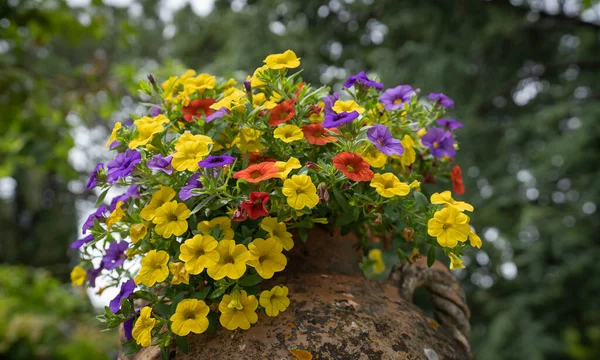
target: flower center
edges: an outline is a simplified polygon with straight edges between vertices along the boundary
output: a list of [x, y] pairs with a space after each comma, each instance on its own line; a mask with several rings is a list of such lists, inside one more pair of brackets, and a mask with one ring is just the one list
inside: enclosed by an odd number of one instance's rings
[[324, 134], [320, 131], [317, 131], [314, 133], [314, 137], [322, 137], [323, 135]]
[[447, 223], [446, 223], [442, 225], [442, 229], [445, 230], [447, 230], [452, 227], [452, 225]]
[[186, 320], [190, 320], [190, 319], [194, 320], [196, 318], [195, 314], [191, 311], [186, 311], [183, 315]]
[[167, 217], [168, 222], [177, 222], [178, 220], [178, 216], [176, 214], [170, 213], [172, 214], [168, 214]]
[[440, 145], [438, 141], [434, 141], [436, 142], [433, 142], [433, 147], [437, 149], [437, 147], [438, 149]]
[[255, 179], [261, 176], [262, 175], [261, 172], [257, 171], [255, 171], [251, 173], [251, 177], [254, 179]]
[[384, 140], [385, 139], [381, 137], [377, 139], [377, 143], [381, 146], [383, 146], [385, 142]]
[[223, 262], [227, 264], [234, 264], [234, 258], [232, 256], [228, 255], [223, 258]]
[[401, 104], [403, 102], [401, 98], [397, 98], [399, 99], [395, 99], [393, 102], [393, 104], [398, 105], [396, 104]]
[[259, 263], [263, 263], [266, 259], [266, 256], [260, 256], [258, 259]]
[[288, 112], [282, 111], [281, 113], [280, 111], [279, 118], [282, 119], [286, 118], [289, 114]]
[[347, 172], [353, 173], [355, 170], [353, 166], [351, 165], [347, 165], [346, 168]]
[[199, 257], [205, 255], [205, 253], [204, 249], [196, 249], [195, 253], [196, 257]]

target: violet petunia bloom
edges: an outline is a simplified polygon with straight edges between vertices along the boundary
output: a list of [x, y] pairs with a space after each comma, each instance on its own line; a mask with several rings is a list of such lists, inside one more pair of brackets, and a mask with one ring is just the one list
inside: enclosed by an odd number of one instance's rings
[[111, 242], [102, 260], [103, 267], [108, 270], [112, 270], [123, 264], [126, 258], [125, 252], [127, 249], [129, 244], [125, 241], [115, 241]]
[[448, 131], [452, 131], [458, 128], [463, 128], [464, 126], [462, 123], [456, 120], [443, 118], [445, 119], [441, 119], [437, 120], [437, 124], [443, 127], [444, 127], [444, 129]]
[[112, 184], [117, 182], [119, 178], [124, 178], [130, 175], [133, 171], [135, 165], [141, 162], [141, 157], [140, 153], [136, 151], [131, 149], [127, 149], [126, 152], [120, 153], [107, 165], [107, 181]]
[[432, 128], [420, 139], [424, 146], [428, 146], [432, 155], [437, 158], [440, 158], [444, 156], [453, 157], [456, 153], [454, 146], [455, 141], [451, 133], [443, 129], [437, 128]]
[[210, 115], [205, 118], [205, 122], [207, 123], [211, 122], [216, 119], [224, 117], [226, 114], [230, 114], [230, 112], [226, 107], [222, 107], [222, 108], [214, 112]]
[[102, 171], [103, 169], [104, 164], [100, 162], [95, 167], [92, 173], [91, 174], [89, 179], [86, 185], [86, 189], [93, 189], [98, 183], [98, 175], [101, 169]]
[[383, 84], [375, 81], [368, 78], [364, 71], [362, 71], [357, 74], [350, 76], [343, 85], [344, 88], [349, 88], [356, 85], [357, 83], [362, 86], [369, 88], [369, 87], [373, 87], [378, 90], [383, 90]]
[[138, 185], [132, 185], [128, 188], [127, 192], [112, 199], [111, 203], [109, 208], [111, 212], [115, 210], [118, 203], [119, 202], [126, 202], [130, 200], [132, 198], [139, 198], [139, 196]]
[[153, 117], [155, 117], [162, 113], [162, 109], [157, 107], [152, 107], [150, 111], [150, 115]]
[[197, 164], [201, 167], [206, 168], [218, 167], [232, 164], [236, 159], [236, 158], [231, 156], [227, 154], [223, 154], [223, 155], [214, 156], [212, 155], [201, 161]]
[[123, 322], [123, 328], [125, 337], [127, 341], [130, 341], [132, 338], [132, 333], [134, 317], [128, 319]]
[[114, 140], [109, 146], [110, 151], [111, 150], [121, 145], [121, 144], [118, 140]]
[[435, 105], [440, 105], [445, 108], [454, 108], [454, 101], [443, 93], [432, 93], [427, 96], [431, 100], [435, 100]]
[[114, 313], [118, 312], [121, 307], [122, 301], [128, 297], [135, 291], [136, 285], [133, 280], [129, 280], [121, 284], [120, 290], [116, 297], [110, 301], [109, 305], [109, 309]]
[[356, 110], [351, 112], [343, 112], [338, 114], [333, 112], [326, 115], [322, 124], [323, 127], [328, 128], [334, 128], [339, 126], [342, 124], [351, 122], [360, 116]]
[[146, 164], [149, 169], [154, 170], [162, 171], [169, 175], [171, 175], [173, 171], [173, 168], [171, 164], [172, 156], [163, 157], [160, 153], [152, 157]]
[[367, 131], [367, 136], [370, 141], [384, 154], [388, 156], [395, 155], [402, 155], [404, 151], [404, 148], [400, 141], [400, 140], [393, 138], [387, 127], [381, 124], [376, 124]]
[[82, 233], [85, 234], [85, 232], [89, 229], [93, 227], [95, 218], [96, 219], [100, 219], [104, 218], [104, 216], [107, 210], [105, 206], [104, 205], [100, 205], [96, 210], [95, 212], [89, 215], [82, 228]]
[[335, 113], [332, 109], [335, 103], [335, 102], [339, 100], [339, 94], [336, 92], [331, 95], [326, 96], [328, 97], [323, 98], [324, 106], [324, 112], [327, 114], [331, 113]]
[[73, 242], [70, 246], [70, 248], [74, 249], [78, 249], [85, 244], [93, 240], [94, 239], [92, 235], [90, 235], [92, 234], [88, 235], [83, 238], [77, 240]]
[[191, 191], [192, 189], [203, 188], [203, 187], [202, 183], [198, 180], [200, 176], [200, 174], [193, 174], [190, 178], [187, 185], [181, 188], [180, 193], [179, 191], [179, 196], [182, 201], [185, 201], [192, 197], [197, 196], [199, 196], [199, 194], [193, 194]]
[[405, 102], [409, 102], [413, 93], [414, 95], [415, 93], [411, 86], [407, 85], [399, 85], [399, 86], [385, 90], [380, 97], [380, 103], [382, 103], [387, 110], [396, 110], [402, 108]]
[[102, 264], [99, 268], [95, 269], [91, 269], [87, 270], [86, 274], [89, 281], [91, 287], [96, 287], [96, 279], [99, 275], [103, 269], [103, 268]]

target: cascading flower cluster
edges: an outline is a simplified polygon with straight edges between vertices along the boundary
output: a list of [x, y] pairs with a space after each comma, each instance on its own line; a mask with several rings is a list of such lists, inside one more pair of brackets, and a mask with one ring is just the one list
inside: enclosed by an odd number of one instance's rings
[[[99, 275], [121, 290], [100, 318], [111, 329], [123, 323], [130, 352], [152, 344], [166, 347], [174, 338], [181, 346], [187, 334], [214, 331], [218, 323], [230, 330], [251, 328], [261, 312], [273, 317], [286, 310], [293, 296], [285, 286], [263, 287], [261, 281], [276, 277], [288, 264], [287, 254], [297, 241], [305, 241], [313, 226], [341, 227], [358, 235], [360, 249], [364, 255], [361, 267], [367, 278], [384, 279], [399, 261], [414, 261], [425, 250], [431, 263], [441, 252], [450, 258], [450, 268], [464, 267], [460, 258], [469, 240], [470, 246], [481, 247], [481, 241], [468, 224], [472, 205], [454, 200], [450, 191], [432, 194], [429, 202], [420, 185], [449, 179], [456, 194], [464, 193], [460, 168], [452, 161], [458, 147], [453, 132], [464, 125], [444, 116], [455, 103], [443, 94], [430, 94], [427, 100], [419, 98], [419, 91], [405, 84], [384, 90], [381, 83], [362, 72], [347, 79], [340, 93], [331, 94], [327, 88], [315, 88], [301, 81], [300, 72], [288, 73], [300, 65], [300, 60], [291, 49], [281, 54], [268, 55], [261, 66], [240, 86], [232, 79], [220, 82], [216, 77], [188, 70], [182, 76], [169, 78], [159, 86], [151, 75], [148, 82], [140, 82], [141, 89], [155, 100], [147, 115], [135, 119], [131, 125], [116, 123], [106, 146], [118, 153], [108, 164], [97, 164], [86, 187], [103, 189], [96, 208], [82, 228], [86, 236], [71, 245], [81, 251], [82, 263], [71, 272], [73, 284], [94, 286]], [[116, 185], [128, 188], [108, 205], [103, 202], [108, 190]], [[135, 299], [143, 299], [147, 306], [137, 309]]]

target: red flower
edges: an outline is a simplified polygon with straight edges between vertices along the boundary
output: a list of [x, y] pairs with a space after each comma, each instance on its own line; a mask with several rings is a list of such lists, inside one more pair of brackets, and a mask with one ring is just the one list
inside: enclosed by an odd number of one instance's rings
[[193, 116], [200, 118], [203, 113], [206, 116], [210, 116], [214, 111], [209, 107], [214, 104], [215, 100], [211, 98], [207, 98], [205, 99], [196, 99], [191, 101], [188, 106], [182, 108], [182, 113], [183, 111], [185, 121], [189, 122], [193, 122]]
[[463, 195], [465, 191], [463, 181], [462, 175], [462, 171], [459, 165], [455, 165], [452, 170], [451, 173], [451, 180], [453, 187], [454, 192], [458, 195]]
[[277, 159], [269, 157], [266, 156], [266, 153], [262, 152], [249, 152], [248, 155], [249, 156], [249, 160], [248, 165], [252, 165], [257, 164], [263, 162], [275, 162], [278, 160]]
[[234, 212], [232, 217], [232, 221], [239, 222], [245, 221], [246, 220], [248, 215], [246, 209], [242, 207], [241, 203]]
[[258, 164], [252, 165], [241, 171], [236, 172], [233, 176], [233, 178], [238, 179], [243, 179], [251, 183], [257, 183], [274, 177], [278, 172], [278, 168], [274, 162], [263, 162]]
[[255, 220], [262, 216], [267, 216], [268, 212], [265, 206], [269, 199], [269, 195], [264, 192], [251, 192], [249, 199], [241, 203], [240, 207], [245, 210], [247, 214], [250, 219]]
[[270, 115], [269, 120], [269, 126], [276, 126], [287, 121], [292, 118], [295, 114], [294, 105], [296, 99], [289, 99], [291, 100], [286, 100], [282, 102], [273, 108]]
[[307, 113], [308, 116], [313, 115], [313, 114], [316, 115], [320, 114], [322, 110], [322, 106], [318, 105], [312, 105], [310, 109]]
[[346, 152], [342, 152], [333, 158], [333, 163], [336, 168], [337, 169], [342, 172], [345, 176], [354, 181], [369, 181], [375, 176], [369, 165], [360, 155], [354, 153]]
[[[317, 145], [324, 145], [330, 142], [336, 142], [337, 140], [335, 137], [331, 136], [329, 132], [319, 123], [312, 124], [306, 125], [302, 127], [302, 130], [306, 139], [310, 144]], [[339, 133], [338, 129], [330, 129], [334, 132]]]

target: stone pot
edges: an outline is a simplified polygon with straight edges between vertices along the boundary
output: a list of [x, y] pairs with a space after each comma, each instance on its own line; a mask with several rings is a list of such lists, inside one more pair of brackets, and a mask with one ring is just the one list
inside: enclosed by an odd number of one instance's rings
[[[174, 348], [169, 352], [175, 359], [296, 359], [293, 350], [304, 350], [305, 358], [322, 359], [358, 360], [367, 359], [471, 359], [468, 341], [469, 331], [469, 313], [462, 288], [444, 265], [436, 262], [432, 268], [427, 267], [424, 259], [413, 264], [404, 264], [397, 267], [388, 281], [380, 282], [365, 279], [359, 270], [360, 254], [353, 247], [357, 239], [352, 235], [340, 236], [339, 231], [332, 234], [322, 229], [313, 229], [306, 244], [296, 238], [286, 270], [263, 284], [265, 289], [281, 283], [288, 287], [291, 304], [286, 311], [273, 319], [260, 312], [258, 322], [248, 330], [229, 331], [220, 327], [215, 334], [189, 335], [189, 354], [184, 354]], [[411, 301], [414, 289], [422, 285], [428, 289], [437, 321], [431, 319]], [[162, 359], [159, 349], [151, 347], [143, 349], [129, 359]]]

